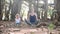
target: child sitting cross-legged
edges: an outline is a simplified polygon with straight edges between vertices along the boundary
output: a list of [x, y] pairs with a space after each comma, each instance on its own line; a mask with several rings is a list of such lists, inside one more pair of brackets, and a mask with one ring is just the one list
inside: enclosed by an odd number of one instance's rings
[[17, 27], [20, 26], [21, 20], [20, 16], [18, 15], [20, 14], [16, 14], [15, 17], [15, 23]]

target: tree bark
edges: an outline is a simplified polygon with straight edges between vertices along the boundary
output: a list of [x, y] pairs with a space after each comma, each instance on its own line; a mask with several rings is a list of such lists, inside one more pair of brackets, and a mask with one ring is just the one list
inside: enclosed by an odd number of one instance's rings
[[[11, 20], [13, 20], [14, 22], [15, 16], [18, 12], [19, 13], [21, 6], [21, 5], [18, 3], [22, 1], [20, 0], [14, 0], [14, 2], [11, 9], [12, 9], [11, 14]], [[18, 6], [19, 4], [20, 6], [20, 7]]]
[[60, 21], [60, 0], [55, 0], [55, 8], [57, 11], [58, 16], [59, 16], [58, 20]]
[[1, 11], [2, 13], [1, 8], [1, 0], [0, 1], [0, 21], [1, 19]]
[[46, 21], [47, 20], [47, 16], [48, 4], [48, 0], [44, 0], [45, 3], [44, 8], [45, 11], [44, 16], [44, 20]]
[[0, 20], [2, 20], [2, 11], [4, 7], [4, 4], [5, 0], [0, 0]]

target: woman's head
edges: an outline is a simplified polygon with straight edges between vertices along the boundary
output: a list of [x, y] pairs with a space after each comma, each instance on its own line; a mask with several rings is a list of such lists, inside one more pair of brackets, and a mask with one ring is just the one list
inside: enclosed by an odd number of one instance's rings
[[31, 13], [34, 13], [34, 8], [32, 8], [31, 11]]

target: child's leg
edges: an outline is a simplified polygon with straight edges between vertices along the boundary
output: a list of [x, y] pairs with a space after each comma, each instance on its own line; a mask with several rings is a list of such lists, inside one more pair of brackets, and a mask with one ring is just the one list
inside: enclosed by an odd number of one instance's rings
[[18, 27], [19, 25], [19, 23], [15, 23], [15, 25], [13, 26]]

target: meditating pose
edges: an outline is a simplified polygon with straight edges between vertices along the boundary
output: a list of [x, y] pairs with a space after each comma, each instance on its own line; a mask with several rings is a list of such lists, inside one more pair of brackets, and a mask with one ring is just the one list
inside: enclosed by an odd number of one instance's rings
[[16, 26], [20, 25], [21, 21], [19, 14], [16, 14], [15, 16], [15, 20]]
[[38, 22], [37, 14], [35, 13], [33, 7], [31, 11], [28, 15], [28, 16], [27, 20], [25, 20], [27, 24], [32, 25], [36, 25]]

